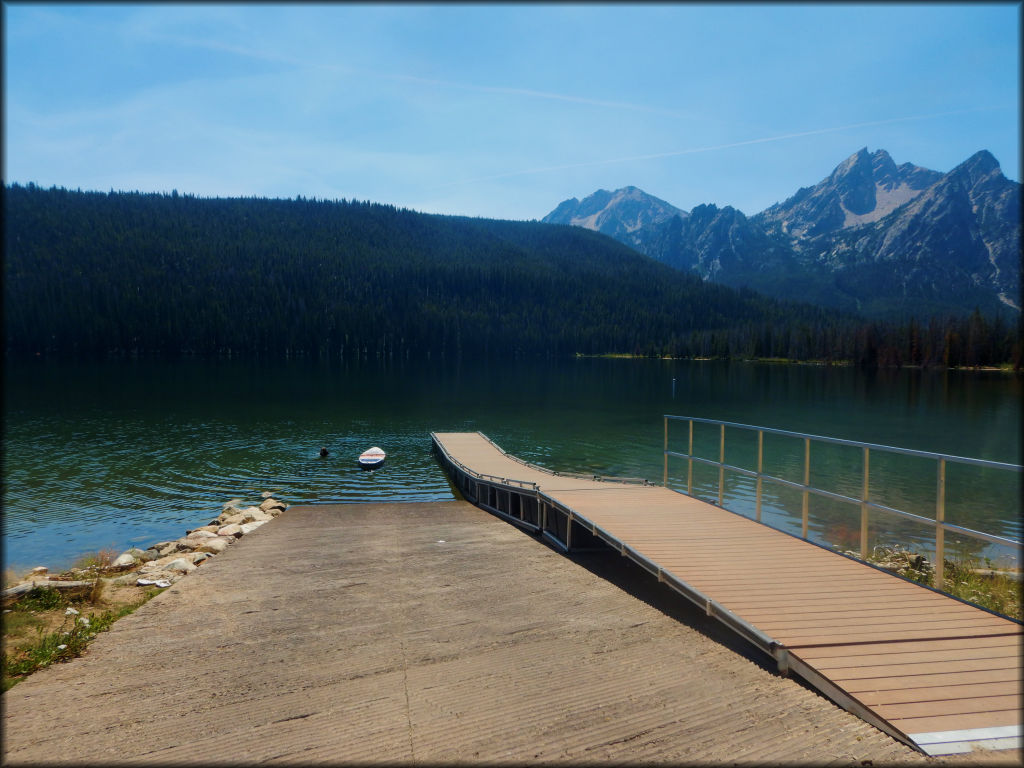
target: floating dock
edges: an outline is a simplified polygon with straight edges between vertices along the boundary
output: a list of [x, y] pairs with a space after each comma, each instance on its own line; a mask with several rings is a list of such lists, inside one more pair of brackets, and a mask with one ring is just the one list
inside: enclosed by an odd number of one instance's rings
[[509, 455], [480, 433], [432, 433], [433, 444], [443, 466], [467, 500], [549, 540], [564, 551], [608, 547], [629, 558], [775, 660], [782, 674], [793, 672], [848, 711], [921, 752], [934, 755], [965, 753], [977, 749], [1020, 749], [1022, 733], [1021, 697], [1021, 624], [963, 602], [728, 511], [661, 486], [552, 472]]

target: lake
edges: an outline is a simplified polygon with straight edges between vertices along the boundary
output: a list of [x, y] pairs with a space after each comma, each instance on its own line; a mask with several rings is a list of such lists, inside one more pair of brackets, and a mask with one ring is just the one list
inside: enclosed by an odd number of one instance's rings
[[[628, 359], [580, 358], [551, 361], [380, 362], [141, 360], [82, 363], [45, 361], [7, 362], [4, 375], [4, 564], [17, 570], [42, 564], [60, 570], [84, 552], [146, 545], [176, 538], [216, 517], [224, 501], [239, 497], [255, 502], [265, 490], [290, 503], [447, 500], [455, 493], [430, 451], [430, 431], [481, 431], [510, 453], [553, 470], [662, 479], [663, 414], [694, 416], [1020, 464], [1021, 377], [1005, 372], [890, 370], [864, 372], [848, 367]], [[1020, 538], [1020, 475], [951, 470], [948, 521]], [[935, 463], [871, 455], [871, 499], [934, 517]], [[860, 486], [860, 453], [814, 448], [811, 483], [829, 483], [858, 495]], [[859, 509], [815, 500], [812, 506], [812, 539], [849, 548], [850, 530], [859, 530]], [[800, 494], [766, 489], [765, 522], [799, 532]], [[766, 441], [766, 470], [799, 480], [802, 449]], [[933, 533], [872, 518], [872, 542], [898, 540], [926, 549]], [[726, 506], [752, 514], [751, 481], [730, 475], [724, 493]], [[752, 445], [738, 430], [727, 435], [727, 461], [750, 464]], [[387, 464], [373, 472], [360, 471], [355, 457], [373, 444], [388, 451]], [[717, 469], [697, 471], [697, 495], [715, 498]], [[710, 427], [696, 438], [705, 455], [717, 459], [717, 431]], [[671, 425], [671, 448], [685, 451], [686, 424]], [[673, 459], [671, 486], [685, 485], [686, 463]], [[1005, 561], [1005, 553], [988, 547], [983, 553]], [[327, 459], [317, 455], [322, 445], [331, 449]]]

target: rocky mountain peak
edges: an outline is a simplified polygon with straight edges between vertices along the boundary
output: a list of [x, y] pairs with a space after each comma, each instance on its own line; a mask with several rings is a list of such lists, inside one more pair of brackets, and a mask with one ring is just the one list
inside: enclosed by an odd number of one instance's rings
[[839, 196], [843, 208], [856, 215], [866, 214], [874, 210], [876, 202], [873, 158], [864, 147], [837, 167], [830, 176], [831, 185]]
[[879, 220], [916, 197], [937, 182], [944, 174], [907, 163], [897, 166], [889, 154], [881, 149], [871, 153], [864, 147], [839, 164], [829, 176], [813, 187], [802, 189], [795, 195], [782, 203], [774, 205], [756, 217], [770, 230], [795, 236], [798, 240], [816, 237], [844, 229], [866, 225]]
[[565, 201], [543, 219], [543, 223], [569, 224], [601, 232], [634, 245], [638, 244], [629, 240], [629, 235], [649, 225], [659, 224], [678, 216], [684, 219], [688, 216], [686, 212], [634, 186], [627, 186], [611, 192], [601, 189], [580, 201], [574, 198]]
[[980, 150], [947, 174], [908, 163], [897, 165], [887, 151], [862, 148], [841, 162], [826, 178], [749, 218], [730, 206], [698, 205], [687, 213], [630, 185], [611, 192], [601, 190], [580, 202], [574, 198], [563, 203], [542, 221], [579, 225], [602, 232], [664, 263], [734, 287], [746, 286], [784, 298], [804, 299], [872, 314], [969, 310], [974, 307], [1020, 311], [1020, 184], [1006, 179], [991, 152]]
[[891, 189], [899, 185], [901, 180], [900, 175], [900, 170], [887, 152], [880, 149], [875, 152], [871, 157], [872, 161], [872, 174], [876, 185]]
[[988, 150], [981, 150], [973, 155], [950, 172], [951, 177], [962, 179], [966, 182], [969, 188], [973, 188], [983, 181], [991, 180], [997, 181], [1005, 178], [1002, 173], [1000, 165], [994, 156]]

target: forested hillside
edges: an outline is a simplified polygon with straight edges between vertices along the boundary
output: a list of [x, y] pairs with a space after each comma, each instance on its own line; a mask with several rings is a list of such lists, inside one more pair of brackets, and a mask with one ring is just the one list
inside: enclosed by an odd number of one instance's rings
[[[4, 329], [6, 354], [108, 355], [124, 353], [440, 357], [487, 355], [553, 355], [617, 353], [855, 359], [870, 362], [888, 353], [877, 345], [902, 329], [863, 326], [857, 319], [804, 305], [781, 302], [705, 282], [641, 255], [603, 235], [578, 228], [421, 214], [380, 204], [312, 200], [206, 199], [176, 195], [83, 192], [15, 185], [4, 188]], [[986, 327], [989, 361], [1010, 356], [1011, 330]], [[938, 327], [934, 362], [950, 353]], [[930, 337], [927, 329], [919, 333], [920, 355]]]

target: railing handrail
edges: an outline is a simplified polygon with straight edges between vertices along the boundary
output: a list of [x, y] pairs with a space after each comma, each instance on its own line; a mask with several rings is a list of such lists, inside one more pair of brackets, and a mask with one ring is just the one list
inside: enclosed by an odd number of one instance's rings
[[[726, 469], [756, 479], [755, 520], [761, 523], [762, 481], [767, 480], [802, 492], [802, 538], [808, 538], [809, 498], [811, 493], [861, 507], [860, 542], [860, 557], [867, 560], [868, 520], [869, 510], [881, 511], [935, 527], [935, 560], [934, 586], [941, 590], [943, 585], [944, 533], [950, 532], [997, 544], [1024, 549], [1021, 541], [945, 522], [946, 463], [953, 462], [1014, 472], [1024, 471], [1021, 465], [883, 445], [704, 418], [664, 414], [664, 485], [668, 486], [668, 460], [670, 456], [689, 460], [686, 494], [691, 494], [693, 462], [718, 466], [718, 504], [723, 507], [724, 475]], [[908, 455], [937, 461], [936, 515], [933, 519], [870, 501], [869, 459], [871, 450]], [[862, 496], [857, 498], [810, 485], [810, 441], [857, 447], [863, 451]], [[765, 433], [800, 439], [804, 441], [803, 483], [791, 481], [763, 473], [763, 437]], [[757, 471], [725, 463], [725, 430], [726, 426], [758, 432]], [[719, 460], [696, 456], [693, 449], [694, 422], [719, 426]], [[668, 420], [689, 422], [689, 444], [687, 452], [669, 451]]]
[[627, 484], [634, 484], [651, 485], [646, 478], [623, 477], [600, 475], [589, 473], [575, 473], [552, 470], [532, 463], [508, 453], [480, 431], [476, 433], [505, 457], [519, 464], [551, 476], [591, 480], [599, 482], [613, 482]]
[[1020, 547], [1024, 546], [1020, 541], [942, 521], [937, 521], [933, 519], [885, 505], [856, 498], [791, 481], [764, 473], [759, 474], [755, 471], [733, 465], [723, 464], [715, 460], [672, 451], [668, 451], [666, 455], [687, 459], [714, 466], [722, 466], [727, 470], [751, 477], [760, 477], [797, 490], [805, 490], [816, 495], [847, 503], [864, 504], [869, 508], [892, 514], [927, 525], [939, 525], [948, 532], [965, 534], [997, 544]]
[[478, 472], [468, 467], [453, 457], [446, 451], [434, 432], [431, 432], [432, 441], [444, 454], [448, 461], [457, 466], [468, 474], [484, 481], [496, 481], [502, 484], [514, 483], [523, 488], [530, 487], [537, 492], [540, 486], [536, 483], [531, 481], [508, 478]]
[[1015, 464], [927, 451], [884, 445], [778, 429], [696, 417], [678, 416], [665, 414], [664, 418], [673, 420], [697, 422], [738, 428], [843, 445], [887, 451], [924, 458], [945, 460], [1019, 472], [1024, 471], [1024, 465]]

